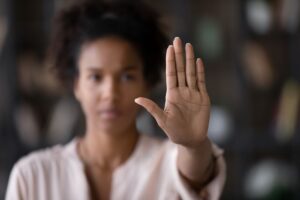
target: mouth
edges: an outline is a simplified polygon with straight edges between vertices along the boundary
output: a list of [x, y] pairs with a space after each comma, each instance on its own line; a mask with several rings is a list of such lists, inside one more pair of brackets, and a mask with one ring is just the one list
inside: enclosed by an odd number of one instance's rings
[[120, 117], [122, 113], [121, 112], [119, 109], [114, 109], [115, 108], [111, 109], [102, 109], [98, 112], [101, 118], [105, 120], [112, 120], [116, 119]]

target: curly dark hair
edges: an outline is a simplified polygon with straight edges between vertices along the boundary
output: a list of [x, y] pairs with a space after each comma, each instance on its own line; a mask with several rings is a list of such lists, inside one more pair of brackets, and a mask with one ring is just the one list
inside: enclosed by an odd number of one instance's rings
[[146, 5], [141, 3], [126, 3], [122, 2], [114, 3], [109, 3], [90, 1], [85, 1], [62, 10], [57, 14], [54, 20], [52, 35], [48, 52], [48, 59], [50, 66], [54, 71], [59, 80], [67, 87], [72, 87], [75, 79], [78, 74], [77, 60], [79, 55], [80, 49], [84, 43], [93, 41], [102, 37], [115, 36], [122, 38], [131, 43], [138, 51], [143, 61], [144, 67], [143, 72], [145, 80], [150, 87], [154, 86], [161, 80], [161, 70], [164, 60], [164, 52], [169, 41], [161, 26], [158, 13]]

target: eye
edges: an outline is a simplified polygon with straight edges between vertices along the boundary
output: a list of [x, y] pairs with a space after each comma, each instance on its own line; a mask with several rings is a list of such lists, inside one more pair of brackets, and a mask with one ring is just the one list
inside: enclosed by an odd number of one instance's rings
[[89, 77], [88, 78], [92, 81], [96, 82], [100, 81], [102, 77], [100, 77], [102, 76], [96, 73], [94, 74], [89, 75]]
[[130, 73], [126, 72], [122, 74], [121, 77], [121, 81], [131, 81], [136, 79], [134, 78], [136, 78], [134, 74], [132, 73]]

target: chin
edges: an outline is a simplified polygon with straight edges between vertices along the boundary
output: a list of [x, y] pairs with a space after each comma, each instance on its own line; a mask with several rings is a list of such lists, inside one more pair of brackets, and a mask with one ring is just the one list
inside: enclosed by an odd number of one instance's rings
[[129, 127], [131, 126], [122, 126], [121, 123], [104, 123], [106, 124], [101, 124], [98, 129], [98, 130], [102, 130], [98, 132], [100, 132], [112, 135], [124, 135], [124, 133], [132, 132], [130, 131], [125, 131], [128, 130], [132, 129]]

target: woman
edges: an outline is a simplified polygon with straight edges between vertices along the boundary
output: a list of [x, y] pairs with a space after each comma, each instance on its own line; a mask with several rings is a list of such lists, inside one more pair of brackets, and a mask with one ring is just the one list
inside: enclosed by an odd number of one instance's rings
[[[72, 87], [76, 98], [80, 103], [86, 119], [86, 132], [82, 138], [76, 138], [65, 146], [58, 146], [31, 154], [22, 159], [15, 165], [10, 178], [6, 199], [37, 199], [41, 200], [48, 199], [175, 199], [218, 199], [223, 188], [225, 176], [225, 166], [221, 151], [211, 143], [207, 137], [207, 133], [210, 110], [210, 100], [206, 91], [203, 64], [199, 58], [195, 60], [192, 44], [185, 44], [185, 50], [179, 37], [166, 50], [166, 77], [167, 87], [165, 107], [163, 111], [152, 100], [144, 98], [159, 80], [160, 67], [162, 63], [163, 53], [167, 39], [160, 29], [157, 14], [144, 5], [92, 3], [86, 2], [61, 11], [56, 18], [50, 51], [53, 67], [59, 77]], [[155, 119], [170, 140], [162, 141], [138, 133], [135, 124], [136, 117], [140, 108], [137, 104], [145, 108]]]

